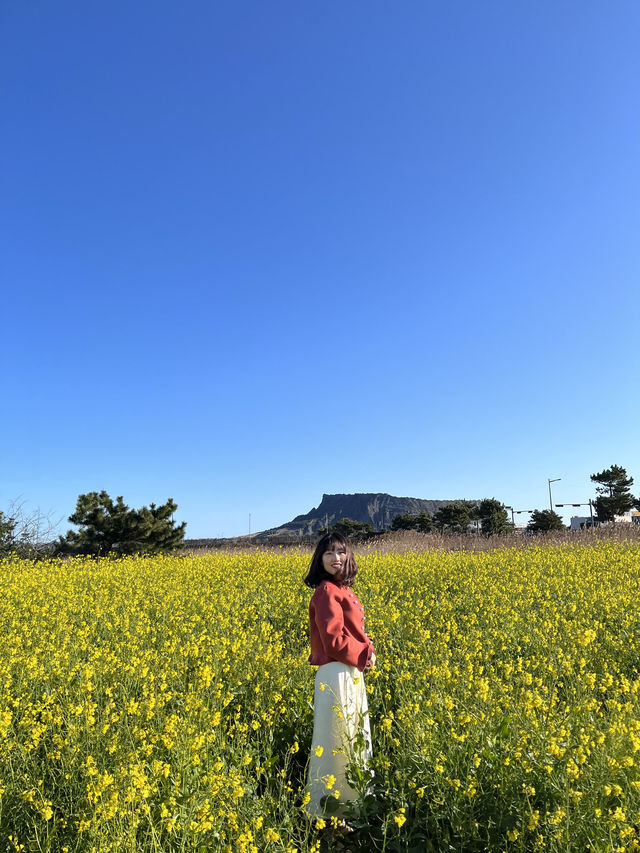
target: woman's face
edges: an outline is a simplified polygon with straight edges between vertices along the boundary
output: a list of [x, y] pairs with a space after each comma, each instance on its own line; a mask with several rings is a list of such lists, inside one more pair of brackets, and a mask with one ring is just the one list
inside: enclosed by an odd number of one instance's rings
[[323, 553], [322, 560], [324, 570], [330, 575], [340, 577], [342, 574], [347, 558], [347, 551], [345, 546], [335, 542], [330, 548]]

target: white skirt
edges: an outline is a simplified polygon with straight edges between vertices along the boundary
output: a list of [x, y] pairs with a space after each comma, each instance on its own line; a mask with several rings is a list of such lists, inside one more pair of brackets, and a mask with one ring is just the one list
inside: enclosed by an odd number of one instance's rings
[[348, 784], [345, 773], [347, 765], [353, 761], [365, 768], [371, 756], [371, 738], [367, 697], [363, 675], [357, 668], [338, 662], [332, 662], [319, 667], [315, 676], [314, 699], [314, 725], [309, 764], [307, 790], [311, 798], [305, 809], [311, 817], [319, 817], [325, 814], [321, 800], [328, 795], [336, 796], [340, 803], [356, 800], [359, 794]]

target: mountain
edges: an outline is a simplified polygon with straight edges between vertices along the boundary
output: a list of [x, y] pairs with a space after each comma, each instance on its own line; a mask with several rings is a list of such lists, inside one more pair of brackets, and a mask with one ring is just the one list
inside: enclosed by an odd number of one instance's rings
[[302, 515], [297, 516], [279, 527], [264, 531], [258, 535], [263, 536], [292, 533], [298, 535], [313, 535], [321, 528], [332, 525], [341, 518], [348, 518], [358, 521], [371, 523], [376, 531], [389, 528], [394, 517], [398, 514], [408, 513], [415, 514], [426, 512], [432, 515], [442, 506], [459, 502], [455, 500], [430, 500], [407, 497], [398, 497], [383, 493], [358, 493], [354, 494], [323, 494], [322, 500], [319, 506]]

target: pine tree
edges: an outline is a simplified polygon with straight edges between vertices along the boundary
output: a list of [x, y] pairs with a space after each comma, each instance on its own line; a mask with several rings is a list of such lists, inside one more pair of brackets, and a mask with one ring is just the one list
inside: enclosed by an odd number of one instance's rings
[[124, 554], [144, 553], [151, 554], [174, 550], [183, 543], [186, 521], [177, 526], [172, 517], [178, 506], [170, 497], [165, 505], [157, 506], [153, 503], [138, 510], [129, 508], [124, 502], [122, 496], [118, 496], [114, 502], [105, 490], [80, 495], [77, 500], [76, 511], [67, 519], [80, 528], [76, 531], [72, 530], [58, 540], [57, 551], [64, 554], [87, 554], [97, 556], [104, 556], [111, 553]]
[[15, 550], [16, 540], [15, 530], [16, 526], [16, 522], [14, 518], [6, 515], [0, 510], [0, 557], [5, 556]]
[[425, 533], [430, 532], [433, 528], [433, 521], [430, 515], [426, 511], [418, 514], [405, 513], [394, 516], [391, 526], [391, 530], [395, 531], [402, 530], [414, 530]]
[[475, 518], [476, 506], [473, 502], [465, 501], [441, 506], [433, 516], [433, 522], [436, 527], [443, 532], [452, 533], [468, 533], [471, 520]]
[[356, 538], [359, 536], [365, 536], [374, 532], [372, 523], [366, 522], [361, 522], [348, 518], [341, 518], [332, 525], [330, 525], [328, 531], [325, 527], [318, 530], [318, 535], [322, 536], [328, 532], [333, 533], [338, 533], [348, 538]]
[[507, 511], [505, 507], [501, 502], [494, 498], [489, 499], [485, 498], [480, 503], [477, 510], [477, 516], [480, 520], [482, 533], [488, 535], [492, 535], [510, 530], [514, 527], [509, 520]]
[[614, 521], [615, 516], [625, 514], [637, 503], [630, 491], [634, 481], [632, 477], [628, 477], [625, 468], [614, 464], [610, 468], [590, 476], [591, 481], [600, 484], [595, 488], [598, 495], [593, 503], [599, 522], [607, 522]]
[[531, 518], [527, 526], [527, 530], [534, 532], [545, 532], [564, 529], [564, 524], [561, 516], [551, 509], [547, 510], [534, 510], [531, 514]]

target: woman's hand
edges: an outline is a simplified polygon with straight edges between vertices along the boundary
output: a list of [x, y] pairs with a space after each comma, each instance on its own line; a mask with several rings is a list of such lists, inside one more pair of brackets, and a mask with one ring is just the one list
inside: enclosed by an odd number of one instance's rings
[[375, 651], [368, 660], [365, 667], [366, 669], [374, 667], [376, 662], [376, 658]]

